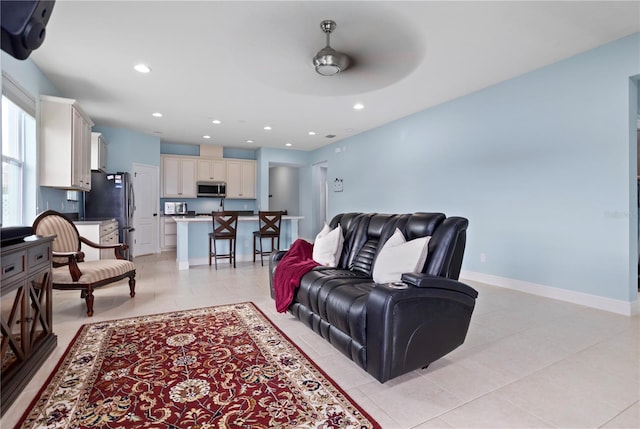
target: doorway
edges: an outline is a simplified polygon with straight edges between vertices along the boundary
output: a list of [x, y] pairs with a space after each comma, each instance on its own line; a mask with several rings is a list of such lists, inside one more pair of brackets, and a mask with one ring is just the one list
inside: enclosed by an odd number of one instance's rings
[[133, 225], [134, 229], [132, 247], [131, 252], [133, 256], [138, 256], [160, 252], [158, 240], [159, 222], [158, 212], [159, 210], [159, 167], [134, 163], [133, 166], [132, 182], [135, 196], [134, 203]]
[[300, 215], [300, 200], [299, 196], [300, 192], [300, 179], [299, 168], [295, 166], [276, 165], [269, 168], [269, 210], [284, 211], [289, 215], [297, 216]]

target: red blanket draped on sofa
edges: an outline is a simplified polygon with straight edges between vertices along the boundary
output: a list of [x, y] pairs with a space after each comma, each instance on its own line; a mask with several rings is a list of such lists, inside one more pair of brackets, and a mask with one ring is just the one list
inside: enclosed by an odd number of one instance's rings
[[299, 285], [302, 276], [316, 266], [321, 265], [312, 259], [312, 253], [313, 245], [302, 239], [297, 239], [279, 262], [276, 269], [273, 277], [274, 285], [274, 291], [276, 308], [278, 312], [285, 312], [292, 301], [295, 290]]

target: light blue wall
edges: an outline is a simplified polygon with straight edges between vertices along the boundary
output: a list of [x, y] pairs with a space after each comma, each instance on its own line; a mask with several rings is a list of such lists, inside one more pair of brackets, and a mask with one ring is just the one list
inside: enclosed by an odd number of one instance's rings
[[[19, 85], [36, 100], [36, 111], [39, 112], [39, 99], [40, 95], [44, 95], [63, 96], [58, 90], [42, 72], [33, 61], [29, 59], [21, 61], [15, 59], [2, 51], [0, 57], [2, 72], [7, 74], [14, 81]], [[52, 188], [39, 187], [36, 180], [33, 185], [37, 189], [32, 191], [36, 194], [35, 204], [26, 203], [25, 222], [30, 224], [38, 213], [50, 208], [62, 212], [78, 212], [78, 202], [67, 201], [66, 196], [66, 191]], [[39, 148], [39, 121], [37, 121], [37, 139]], [[39, 173], [35, 171], [36, 177], [39, 177]], [[29, 180], [32, 176], [26, 178]]]
[[267, 148], [261, 148], [256, 151], [257, 167], [257, 210], [269, 210], [269, 167], [272, 165], [285, 165], [299, 168], [299, 197], [300, 215], [304, 217], [299, 223], [299, 236], [312, 240], [316, 233], [312, 229], [312, 212], [311, 167], [310, 158], [312, 153], [303, 151]]
[[254, 150], [243, 149], [231, 148], [223, 148], [223, 157], [226, 158], [244, 159], [255, 160], [256, 158], [256, 151]]
[[61, 96], [60, 92], [42, 72], [31, 59], [21, 61], [15, 59], [1, 50], [1, 63], [2, 71], [10, 75], [12, 79], [22, 86], [26, 90], [38, 101], [40, 95], [46, 95]]
[[97, 125], [93, 127], [93, 132], [101, 132], [107, 141], [107, 164], [108, 172], [126, 172], [133, 173], [133, 163], [145, 164], [152, 166], [160, 166], [160, 138], [156, 136], [151, 135], [128, 129], [119, 128], [104, 127]]
[[160, 154], [182, 155], [189, 156], [199, 156], [199, 146], [194, 145], [180, 144], [162, 142]]
[[[329, 182], [340, 176], [344, 181], [344, 192], [329, 194], [330, 214], [352, 211], [396, 212], [435, 211], [467, 217], [470, 221], [463, 269], [626, 301], [637, 300], [635, 288], [637, 207], [629, 199], [635, 192], [635, 163], [628, 161], [631, 154], [635, 157], [635, 138], [631, 139], [630, 106], [637, 105], [630, 89], [630, 77], [640, 73], [640, 33], [439, 106], [418, 113], [311, 153], [311, 162], [328, 161]], [[485, 263], [480, 263], [480, 252], [488, 255]]]
[[[161, 145], [161, 154], [181, 155], [190, 156], [200, 156], [200, 147], [196, 145], [162, 142]], [[229, 148], [223, 147], [223, 158], [246, 159], [256, 160], [256, 151], [247, 149]]]

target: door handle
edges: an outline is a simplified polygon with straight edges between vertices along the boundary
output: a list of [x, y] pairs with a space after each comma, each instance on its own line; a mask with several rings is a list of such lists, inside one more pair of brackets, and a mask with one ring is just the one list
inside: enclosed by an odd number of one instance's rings
[[157, 213], [154, 213], [153, 216], [156, 217], [157, 215]]

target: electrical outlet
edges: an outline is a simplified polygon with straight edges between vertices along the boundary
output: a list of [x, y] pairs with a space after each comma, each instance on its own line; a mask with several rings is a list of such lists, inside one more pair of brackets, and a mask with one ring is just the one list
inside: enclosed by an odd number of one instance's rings
[[487, 261], [487, 257], [486, 253], [482, 252], [484, 253], [480, 253], [480, 261], [481, 263], [485, 263]]

